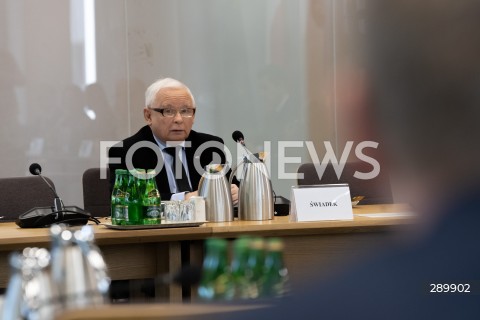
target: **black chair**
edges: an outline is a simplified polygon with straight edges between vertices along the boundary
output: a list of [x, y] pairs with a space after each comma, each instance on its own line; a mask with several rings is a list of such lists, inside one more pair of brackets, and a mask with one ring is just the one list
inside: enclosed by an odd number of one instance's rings
[[100, 178], [101, 168], [90, 168], [85, 171], [82, 178], [84, 206], [85, 210], [91, 213], [95, 217], [102, 217], [109, 216], [111, 209], [110, 210], [111, 196], [109, 186], [109, 178], [110, 172], [107, 167], [107, 175], [105, 180]]
[[304, 179], [298, 179], [298, 185], [307, 185], [328, 184], [347, 183], [349, 184], [351, 196], [362, 196], [366, 197], [361, 202], [361, 204], [378, 204], [393, 203], [393, 198], [387, 170], [381, 168], [379, 175], [373, 179], [364, 180], [354, 177], [354, 173], [357, 171], [364, 173], [368, 173], [372, 170], [372, 166], [365, 162], [347, 162], [339, 179], [332, 164], [329, 162], [322, 176], [319, 178], [314, 163], [309, 163], [303, 164], [298, 168], [298, 173], [303, 173]]
[[[43, 180], [38, 176], [31, 176], [27, 177], [22, 177], [0, 178], [0, 216], [3, 216], [0, 222], [14, 221], [22, 214], [35, 207], [52, 207], [54, 202], [54, 194]], [[52, 187], [55, 188], [53, 183], [49, 178], [45, 177]]]

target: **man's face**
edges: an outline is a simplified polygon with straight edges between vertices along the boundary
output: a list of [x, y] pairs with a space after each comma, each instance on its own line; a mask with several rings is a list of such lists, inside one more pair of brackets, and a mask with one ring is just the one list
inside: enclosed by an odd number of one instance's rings
[[144, 116], [147, 123], [156, 137], [163, 141], [184, 141], [189, 136], [194, 120], [194, 116], [190, 117], [183, 117], [177, 112], [174, 117], [167, 117], [152, 109], [164, 109], [166, 108], [178, 111], [185, 108], [194, 108], [192, 99], [185, 88], [163, 88], [157, 94], [154, 103], [149, 107], [144, 109]]

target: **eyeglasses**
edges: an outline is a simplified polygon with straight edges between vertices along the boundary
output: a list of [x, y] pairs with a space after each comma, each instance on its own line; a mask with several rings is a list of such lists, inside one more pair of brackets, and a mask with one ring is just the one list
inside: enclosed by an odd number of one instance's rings
[[178, 112], [182, 118], [189, 118], [194, 116], [196, 109], [197, 108], [183, 108], [177, 111], [176, 109], [170, 108], [150, 108], [150, 109], [160, 113], [162, 116], [171, 118], [176, 116]]

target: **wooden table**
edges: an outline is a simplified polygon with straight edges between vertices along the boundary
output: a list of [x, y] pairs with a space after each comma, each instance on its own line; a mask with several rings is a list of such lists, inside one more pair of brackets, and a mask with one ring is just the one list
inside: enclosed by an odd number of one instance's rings
[[[189, 254], [191, 263], [201, 265], [203, 257], [203, 240], [210, 237], [235, 238], [241, 235], [272, 236], [284, 238], [286, 247], [284, 253], [285, 261], [292, 278], [301, 280], [307, 278], [313, 272], [318, 276], [327, 276], [351, 259], [357, 258], [362, 251], [371, 249], [376, 245], [383, 242], [392, 227], [412, 223], [412, 219], [398, 218], [372, 218], [356, 216], [352, 221], [302, 222], [290, 222], [287, 216], [268, 221], [237, 221], [226, 223], [207, 223], [199, 227], [167, 229], [127, 230], [113, 230], [100, 226], [94, 226], [95, 230], [96, 244], [100, 247], [109, 268], [109, 274], [113, 280], [151, 278], [157, 275], [177, 271], [181, 266], [181, 243], [186, 242], [190, 244]], [[14, 223], [0, 223], [0, 287], [5, 288], [10, 274], [7, 258], [10, 252], [21, 250], [25, 247], [30, 246], [50, 248], [49, 229], [20, 229]], [[354, 214], [364, 213], [395, 212], [405, 211], [406, 207], [402, 205], [371, 205], [354, 208]], [[181, 287], [171, 286], [166, 293], [172, 302], [182, 301]]]
[[[177, 270], [181, 269], [181, 241], [204, 239], [211, 236], [211, 228], [204, 226], [189, 228], [134, 230], [112, 230], [100, 225], [92, 225], [95, 229], [95, 241], [101, 250], [109, 269], [109, 276], [114, 280], [142, 279], [150, 278]], [[14, 222], [0, 223], [0, 288], [6, 287], [10, 274], [10, 268], [8, 264], [8, 255], [13, 251], [20, 251], [26, 247], [39, 247], [50, 248], [49, 228], [20, 229]], [[156, 289], [161, 292], [160, 296], [170, 297], [170, 301], [182, 301], [182, 289], [176, 286], [165, 287], [161, 286]]]
[[222, 314], [230, 314], [266, 307], [262, 305], [225, 305], [203, 304], [129, 304], [127, 305], [108, 305], [79, 310], [74, 310], [66, 311], [58, 316], [55, 320], [99, 320], [140, 319], [146, 320], [149, 319], [199, 319], [197, 318], [208, 319], [211, 315]]

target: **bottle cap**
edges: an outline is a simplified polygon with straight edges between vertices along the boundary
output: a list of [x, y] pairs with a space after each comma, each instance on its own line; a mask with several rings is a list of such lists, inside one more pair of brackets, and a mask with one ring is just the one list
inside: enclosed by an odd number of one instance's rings
[[251, 240], [253, 240], [249, 237], [241, 237], [237, 239], [234, 242], [233, 246], [235, 251], [242, 251], [248, 249], [250, 245]]
[[154, 178], [157, 174], [155, 169], [149, 169], [146, 174], [146, 178], [149, 179]]
[[284, 248], [284, 244], [281, 238], [269, 238], [266, 244], [266, 249], [269, 251], [282, 251]]
[[145, 176], [146, 174], [144, 169], [133, 169], [129, 170], [130, 175], [134, 176], [136, 178], [141, 179], [145, 179]]
[[250, 242], [249, 246], [250, 246], [251, 249], [258, 250], [263, 250], [265, 246], [264, 240], [261, 238], [253, 238]]
[[210, 249], [226, 249], [227, 245], [227, 241], [224, 239], [215, 238], [211, 238], [206, 240], [206, 247]]

